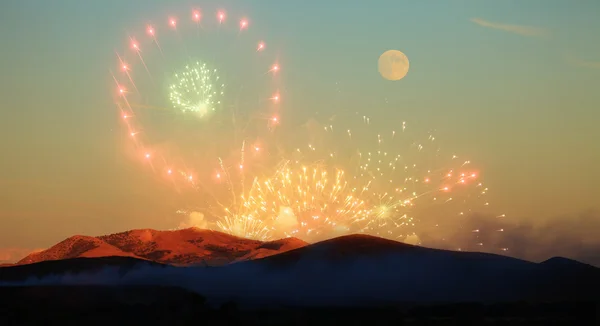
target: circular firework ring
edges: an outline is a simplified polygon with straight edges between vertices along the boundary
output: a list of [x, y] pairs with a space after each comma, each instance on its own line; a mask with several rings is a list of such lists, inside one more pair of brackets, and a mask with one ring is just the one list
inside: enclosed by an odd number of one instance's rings
[[[257, 175], [269, 165], [269, 151], [275, 151], [274, 141], [281, 114], [281, 67], [276, 53], [261, 38], [252, 35], [249, 20], [242, 16], [232, 25], [226, 12], [220, 9], [210, 16], [197, 9], [180, 16], [163, 17], [162, 24], [147, 24], [135, 35], [128, 35], [126, 49], [118, 53], [111, 73], [115, 84], [115, 101], [130, 140], [127, 152], [157, 174], [179, 188], [189, 187], [201, 193], [199, 206], [202, 211], [213, 219], [210, 226], [239, 236], [266, 239], [265, 227], [257, 222], [240, 223], [240, 218], [232, 219], [231, 207], [237, 207], [251, 178], [246, 175]], [[239, 224], [249, 224], [241, 230]]]

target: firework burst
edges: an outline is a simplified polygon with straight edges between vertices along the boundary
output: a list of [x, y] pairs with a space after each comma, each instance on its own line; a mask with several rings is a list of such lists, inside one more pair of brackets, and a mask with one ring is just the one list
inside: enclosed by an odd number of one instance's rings
[[201, 118], [209, 113], [215, 111], [217, 106], [221, 104], [221, 99], [224, 94], [224, 84], [220, 82], [216, 69], [211, 69], [205, 64], [198, 61], [190, 65], [185, 66], [186, 69], [174, 75], [175, 81], [170, 86], [170, 99], [174, 108], [179, 109], [184, 112], [191, 112], [198, 113]]
[[350, 129], [351, 123], [335, 125], [323, 125], [312, 122], [308, 124], [304, 134], [311, 142], [279, 156], [282, 163], [269, 175], [255, 178], [248, 192], [241, 195], [241, 204], [227, 209], [227, 222], [219, 225], [224, 230], [230, 230], [229, 224], [248, 225], [246, 236], [260, 232], [262, 238], [277, 238], [285, 236], [294, 236], [310, 241], [321, 240], [341, 233], [358, 232], [397, 239], [405, 239], [409, 236], [418, 235], [421, 230], [448, 225], [456, 225], [465, 214], [487, 209], [488, 205], [484, 195], [488, 191], [478, 179], [478, 172], [471, 168], [469, 160], [461, 160], [455, 155], [446, 154], [438, 147], [434, 136], [428, 133], [421, 143], [403, 122], [399, 131], [383, 132], [372, 127], [369, 117], [359, 117], [360, 122]]
[[[234, 216], [236, 220], [247, 221], [251, 222], [246, 235], [259, 231], [262, 238], [272, 239], [292, 236], [296, 236], [306, 239], [312, 239], [322, 236], [332, 236], [332, 231], [349, 231], [348, 227], [343, 224], [361, 216], [364, 203], [352, 196], [347, 188], [348, 183], [345, 179], [344, 171], [339, 170], [330, 175], [327, 169], [317, 165], [306, 167], [294, 168], [292, 162], [286, 160], [278, 170], [272, 176], [255, 179], [247, 195], [243, 196], [243, 201]], [[225, 230], [229, 230], [232, 223], [228, 215], [226, 223], [218, 225]]]

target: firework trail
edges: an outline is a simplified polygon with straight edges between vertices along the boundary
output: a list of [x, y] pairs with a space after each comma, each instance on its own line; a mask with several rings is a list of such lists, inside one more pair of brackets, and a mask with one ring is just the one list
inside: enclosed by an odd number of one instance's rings
[[146, 29], [147, 33], [152, 39], [153, 42], [157, 47], [162, 55], [164, 56], [164, 53], [158, 41], [154, 27], [153, 27], [150, 25], [148, 25]]

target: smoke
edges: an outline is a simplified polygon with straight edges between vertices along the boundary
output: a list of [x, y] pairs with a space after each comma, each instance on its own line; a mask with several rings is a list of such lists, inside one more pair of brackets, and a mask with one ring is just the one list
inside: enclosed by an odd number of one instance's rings
[[182, 229], [188, 228], [195, 227], [203, 229], [208, 229], [208, 223], [203, 213], [195, 211], [194, 211], [187, 213], [186, 219], [179, 224], [179, 228]]
[[402, 241], [405, 243], [413, 245], [420, 245], [421, 243], [421, 241], [418, 235], [414, 234], [404, 237], [406, 238]]
[[554, 257], [561, 256], [583, 262], [600, 267], [600, 238], [599, 234], [600, 226], [600, 211], [587, 211], [575, 216], [562, 216], [545, 220], [540, 223], [516, 223], [503, 218], [475, 215], [464, 219], [462, 228], [449, 228], [446, 232], [444, 240], [435, 239], [427, 234], [421, 234], [422, 245], [426, 246], [446, 249], [490, 252], [538, 262]]
[[298, 225], [298, 221], [293, 211], [290, 207], [282, 206], [279, 210], [279, 214], [276, 219], [275, 224], [279, 227], [277, 228], [282, 228], [287, 231], [292, 229]]

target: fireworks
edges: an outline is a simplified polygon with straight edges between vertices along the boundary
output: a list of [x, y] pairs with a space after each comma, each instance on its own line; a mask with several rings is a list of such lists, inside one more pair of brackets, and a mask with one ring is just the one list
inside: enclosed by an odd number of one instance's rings
[[454, 224], [466, 213], [484, 208], [485, 202], [483, 185], [477, 181], [478, 173], [471, 168], [469, 160], [460, 160], [457, 156], [446, 153], [438, 146], [434, 136], [428, 132], [420, 134], [406, 128], [406, 123], [398, 124], [399, 131], [377, 129], [367, 116], [357, 116], [348, 127], [331, 125], [323, 127], [323, 132], [319, 134], [319, 147], [310, 143], [302, 153], [308, 157], [316, 156], [323, 159], [327, 164], [344, 168], [348, 172], [353, 196], [365, 202], [364, 212], [352, 220], [355, 232], [363, 232], [385, 237], [405, 239], [409, 235], [417, 233], [432, 223], [439, 225]]
[[182, 110], [184, 112], [193, 112], [197, 113], [203, 118], [208, 112], [215, 111], [217, 105], [221, 104], [221, 98], [224, 94], [224, 84], [220, 82], [216, 69], [209, 69], [206, 64], [198, 61], [193, 64], [185, 67], [185, 71], [175, 74], [175, 81], [170, 87], [170, 98], [174, 108]]
[[361, 116], [362, 123], [357, 125], [355, 130], [330, 125], [322, 126], [313, 122], [312, 127], [306, 129], [308, 138], [315, 141], [279, 156], [280, 164], [270, 175], [258, 176], [254, 179], [248, 191], [240, 194], [241, 203], [225, 207], [224, 220], [218, 223], [220, 229], [240, 236], [273, 239], [288, 236], [295, 236], [308, 241], [314, 241], [345, 233], [367, 233], [390, 238], [403, 240], [427, 228], [448, 225], [456, 225], [467, 212], [486, 209], [487, 203], [484, 196], [487, 190], [478, 180], [478, 173], [470, 168], [470, 161], [461, 160], [453, 154], [444, 156], [432, 135], [427, 135], [422, 143], [414, 139], [414, 135], [406, 130], [406, 124], [402, 124], [401, 132], [376, 133], [370, 125], [370, 119]]
[[[249, 187], [254, 175], [265, 175], [259, 171], [268, 170], [269, 144], [274, 131], [280, 122], [281, 110], [278, 76], [281, 68], [261, 38], [251, 36], [249, 18], [240, 15], [239, 30], [235, 27], [227, 35], [228, 23], [226, 11], [220, 9], [212, 21], [209, 16], [202, 16], [200, 8], [189, 12], [189, 21], [177, 20], [176, 16], [165, 17], [162, 24], [145, 25], [139, 35], [128, 37], [129, 49], [117, 54], [118, 73], [114, 76], [119, 114], [127, 128], [127, 134], [132, 141], [129, 151], [156, 174], [165, 178], [182, 193], [187, 188], [197, 191], [197, 204], [214, 218], [213, 226], [234, 233], [255, 238], [261, 237], [260, 233], [245, 233], [240, 230], [258, 229], [258, 222], [242, 222], [233, 215], [240, 196]], [[232, 206], [230, 213], [224, 208]], [[202, 119], [188, 119], [195, 116]]]
[[[224, 157], [224, 164], [230, 164], [227, 160], [233, 147], [239, 146], [246, 136], [260, 137], [259, 126], [252, 135], [242, 132], [250, 123], [263, 122], [262, 128], [267, 132], [273, 130], [276, 124], [262, 116], [280, 116], [280, 105], [274, 105], [280, 98], [278, 81], [273, 75], [264, 73], [272, 68], [276, 60], [273, 54], [264, 50], [264, 41], [252, 35], [248, 19], [240, 15], [240, 24], [245, 30], [242, 37], [234, 27], [229, 35], [225, 10], [219, 10], [214, 18], [203, 16], [201, 9], [194, 9], [187, 14], [188, 19], [177, 20], [177, 15], [163, 17], [162, 24], [145, 24], [138, 33], [128, 36], [128, 48], [116, 55], [118, 69], [113, 70], [119, 113], [127, 127], [127, 132], [134, 141], [133, 150], [136, 156], [144, 158], [154, 172], [164, 173], [168, 170], [173, 178], [178, 177], [190, 183], [199, 182], [203, 177], [189, 179], [189, 175], [198, 175], [219, 158]], [[197, 163], [196, 151], [202, 152], [206, 157], [214, 157], [208, 164]], [[151, 158], [144, 157], [147, 151], [154, 152]], [[261, 51], [256, 51], [256, 43], [261, 43]], [[215, 144], [217, 138], [221, 143]]]
[[[260, 239], [272, 239], [290, 236], [300, 236], [304, 238], [316, 237], [331, 230], [349, 230], [342, 223], [355, 219], [361, 215], [364, 202], [352, 197], [347, 188], [348, 183], [344, 180], [344, 172], [340, 170], [330, 177], [327, 170], [317, 166], [295, 169], [289, 166], [291, 162], [285, 162], [284, 166], [276, 170], [274, 176], [261, 179], [255, 179], [247, 195], [242, 196], [243, 201], [240, 206], [235, 212], [227, 207], [225, 219], [217, 224], [222, 230], [246, 237], [254, 237], [258, 235]], [[331, 236], [331, 232], [326, 235]]]
[[[209, 38], [210, 17], [196, 10], [188, 14], [189, 22], [166, 18], [164, 26], [145, 26], [146, 42], [131, 40], [129, 54], [117, 57], [120, 74], [115, 76], [117, 104], [136, 158], [183, 194], [187, 188], [196, 192], [187, 208], [205, 214], [209, 227], [242, 237], [265, 240], [294, 236], [311, 242], [346, 233], [365, 233], [401, 240], [436, 229], [457, 227], [464, 215], [487, 208], [486, 189], [479, 181], [479, 172], [471, 168], [470, 161], [442, 151], [431, 133], [418, 134], [402, 122], [389, 130], [361, 115], [338, 118], [335, 123], [310, 121], [300, 129], [287, 126], [281, 120], [287, 98], [277, 81], [284, 70], [275, 58], [269, 59], [265, 42], [258, 38], [242, 42], [252, 27], [247, 18], [241, 18], [233, 29], [236, 41], [213, 52], [209, 44], [223, 44], [214, 31]], [[212, 22], [220, 32], [228, 26], [225, 11], [218, 11]], [[187, 119], [187, 112], [203, 119]], [[206, 42], [196, 42], [198, 37], [205, 37]], [[163, 81], [152, 76], [169, 76]], [[188, 33], [187, 25], [195, 27]]]

